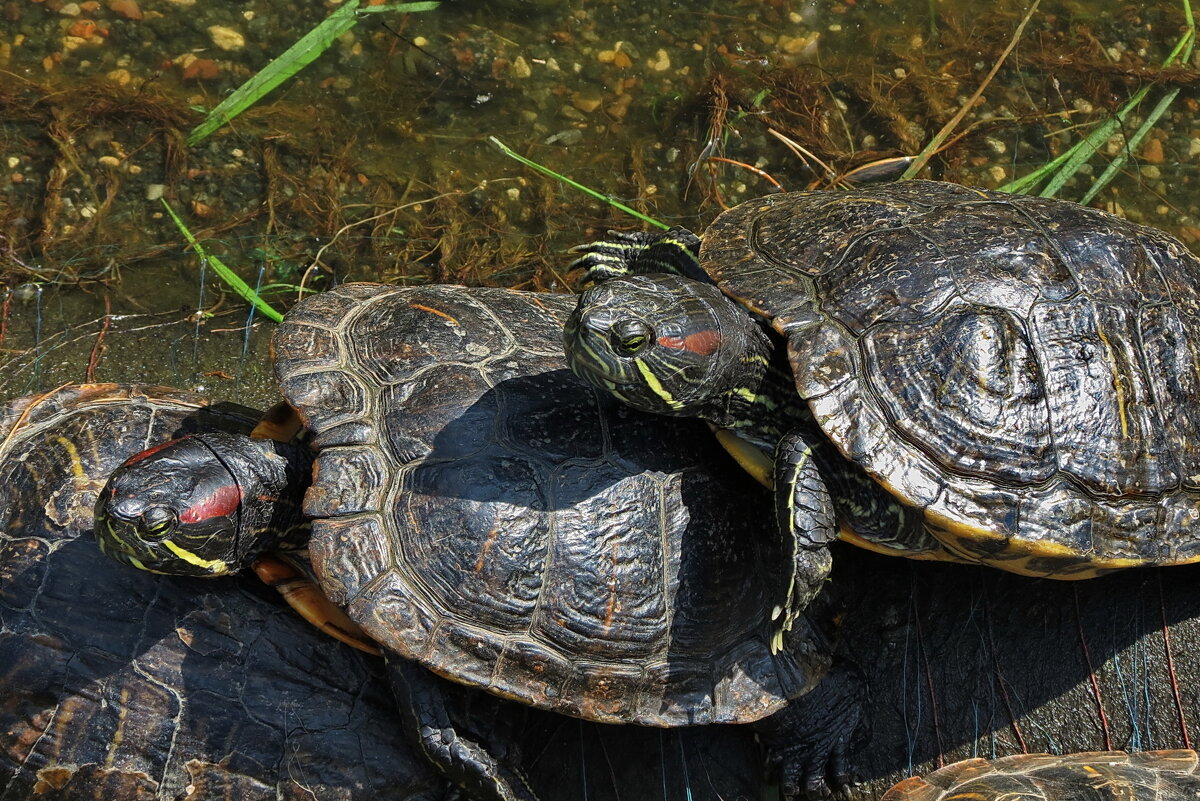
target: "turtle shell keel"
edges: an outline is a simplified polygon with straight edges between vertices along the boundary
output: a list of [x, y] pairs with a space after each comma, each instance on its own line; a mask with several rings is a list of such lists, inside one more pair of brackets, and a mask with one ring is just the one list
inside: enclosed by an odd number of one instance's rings
[[565, 366], [560, 334], [574, 298], [448, 286], [407, 289], [348, 284], [298, 304], [274, 337], [276, 369], [285, 394], [310, 428], [319, 459], [304, 509], [313, 520], [310, 552], [323, 586], [380, 644], [455, 680], [551, 710], [600, 721], [668, 725], [750, 721], [767, 715], [812, 687], [829, 663], [802, 630], [791, 637], [788, 652], [770, 653], [770, 614], [781, 583], [779, 546], [749, 532], [766, 525], [767, 500], [758, 487], [730, 469], [701, 428], [671, 425], [628, 409], [582, 385]]
[[786, 339], [797, 388], [827, 435], [849, 456], [904, 501], [924, 509], [927, 523], [952, 551], [1014, 571], [1069, 578], [1132, 565], [1182, 563], [1200, 558], [1200, 463], [1200, 261], [1177, 240], [1160, 232], [1081, 205], [921, 181], [859, 191], [795, 193], [753, 200], [722, 215], [704, 235], [701, 263], [726, 292], [767, 317]]

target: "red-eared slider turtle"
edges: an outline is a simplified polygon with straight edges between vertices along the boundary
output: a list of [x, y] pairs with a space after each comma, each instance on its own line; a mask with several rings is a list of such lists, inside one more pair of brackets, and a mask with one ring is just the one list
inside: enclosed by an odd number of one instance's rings
[[[1179, 564], [1200, 559], [1200, 265], [1200, 261], [1171, 236], [1077, 204], [914, 180], [872, 189], [781, 194], [747, 202], [720, 215], [699, 240], [682, 229], [659, 235], [628, 235], [582, 248], [595, 286], [583, 294], [565, 332], [573, 371], [639, 409], [706, 419], [773, 457], [779, 526], [794, 547], [796, 576], [787, 614], [801, 608], [825, 575], [837, 516], [850, 538], [873, 549], [905, 555], [972, 560], [1031, 575], [1076, 579], [1127, 566]], [[879, 500], [864, 475], [889, 491], [895, 500]], [[879, 525], [881, 515], [902, 525]]]
[[1061, 756], [1046, 754], [1023, 754], [989, 761], [978, 758], [955, 763], [922, 778], [916, 777], [901, 782], [884, 794], [881, 801], [949, 801], [954, 798], [981, 801], [1064, 801], [1068, 799], [1110, 799], [1114, 801], [1187, 801], [1200, 795], [1200, 761], [1192, 749], [1128, 753], [1117, 751], [1078, 753]]
[[166, 581], [98, 557], [91, 535], [94, 502], [109, 474], [124, 460], [152, 443], [197, 431], [248, 431], [259, 415], [228, 403], [214, 406], [196, 394], [161, 388], [97, 384], [66, 387], [0, 405], [0, 798], [75, 801], [87, 799], [221, 801], [228, 799], [438, 801], [449, 790], [419, 754], [395, 741], [396, 706], [374, 663], [314, 630], [254, 582]]
[[[346, 285], [298, 304], [274, 335], [275, 365], [284, 395], [304, 420], [317, 456], [314, 480], [308, 491], [307, 450], [286, 443], [218, 435], [181, 439], [136, 456], [114, 474], [97, 504], [97, 535], [105, 554], [150, 571], [216, 576], [237, 570], [266, 548], [301, 544], [287, 498], [303, 498], [313, 534], [308, 549], [324, 591], [386, 649], [456, 681], [534, 706], [597, 721], [662, 726], [747, 722], [767, 717], [792, 701], [786, 781], [823, 783], [826, 759], [839, 759], [859, 718], [839, 676], [826, 677], [830, 656], [806, 623], [779, 653], [771, 647], [770, 607], [785, 585], [778, 543], [746, 532], [770, 524], [757, 510], [767, 504], [754, 482], [730, 480], [723, 455], [695, 432], [625, 408], [573, 378], [561, 353], [561, 330], [574, 298], [488, 289]], [[422, 747], [450, 775], [479, 796], [527, 799], [520, 780], [476, 743], [455, 733], [404, 660], [393, 660]]]

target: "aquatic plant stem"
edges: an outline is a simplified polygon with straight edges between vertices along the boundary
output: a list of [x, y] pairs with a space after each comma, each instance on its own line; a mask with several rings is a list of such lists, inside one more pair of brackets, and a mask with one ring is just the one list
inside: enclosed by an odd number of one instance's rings
[[950, 135], [982, 95], [1019, 41], [1026, 26], [1038, 8], [1041, 0], [1035, 0], [1016, 29], [1008, 44], [972, 96], [962, 105], [958, 111], [938, 132], [922, 150], [901, 176], [901, 181], [913, 178], [924, 168], [928, 161]]
[[488, 141], [507, 156], [543, 174], [556, 179], [588, 195], [649, 224], [664, 230], [669, 230], [670, 226], [625, 205], [597, 191], [585, 186], [542, 165], [515, 152], [494, 136], [489, 136]]
[[271, 320], [278, 322], [283, 321], [283, 315], [260, 297], [245, 281], [215, 256], [207, 253], [167, 201], [163, 198], [162, 203], [173, 221], [190, 245], [203, 260], [212, 265], [215, 273], [237, 294], [251, 304]]

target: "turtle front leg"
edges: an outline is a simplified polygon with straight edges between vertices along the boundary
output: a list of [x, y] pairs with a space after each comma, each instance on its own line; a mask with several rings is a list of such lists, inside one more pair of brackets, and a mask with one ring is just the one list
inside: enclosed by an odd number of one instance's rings
[[783, 436], [776, 446], [773, 479], [777, 525], [786, 549], [790, 548], [791, 576], [785, 598], [775, 609], [773, 617], [778, 623], [771, 643], [772, 653], [783, 649], [783, 638], [803, 611], [820, 590], [831, 568], [830, 544], [837, 538], [838, 531], [833, 503], [814, 456], [823, 443], [816, 432], [805, 429], [796, 429]]
[[635, 274], [670, 273], [710, 283], [710, 279], [699, 266], [698, 257], [700, 239], [694, 234], [683, 227], [676, 227], [664, 232], [629, 232], [609, 231], [607, 238], [571, 248], [571, 252], [582, 254], [572, 262], [571, 268], [585, 268], [584, 285], [590, 285], [610, 278]]
[[521, 774], [515, 756], [507, 751], [515, 742], [497, 742], [502, 736], [486, 737], [474, 731], [469, 731], [451, 708], [447, 683], [416, 663], [390, 655], [387, 660], [390, 680], [404, 721], [425, 756], [470, 798], [485, 801], [538, 801], [537, 796]]

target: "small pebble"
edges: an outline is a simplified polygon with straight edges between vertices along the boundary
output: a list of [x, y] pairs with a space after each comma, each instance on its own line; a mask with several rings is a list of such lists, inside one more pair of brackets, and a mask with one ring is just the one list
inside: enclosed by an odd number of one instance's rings
[[6, 162], [9, 169], [15, 169], [20, 163], [20, 158], [13, 156], [8, 157]]
[[97, 26], [94, 21], [86, 19], [78, 19], [67, 29], [70, 36], [88, 39], [94, 35], [97, 30]]
[[664, 49], [658, 49], [654, 58], [647, 60], [647, 66], [651, 69], [660, 72], [668, 70], [671, 64], [668, 52]]
[[151, 184], [146, 187], [145, 196], [146, 200], [151, 201], [159, 200], [164, 196], [165, 188], [165, 184]]
[[119, 158], [112, 156], [106, 156], [98, 157], [98, 163], [107, 167], [118, 167], [121, 163]]
[[65, 16], [75, 17], [79, 16], [82, 11], [80, 4], [73, 2], [64, 4], [59, 10], [59, 13]]
[[210, 59], [193, 58], [183, 67], [182, 78], [189, 79], [209, 80], [216, 77], [220, 71], [219, 65], [214, 61]]
[[577, 92], [572, 94], [572, 105], [576, 108], [586, 113], [592, 113], [601, 105], [603, 101], [601, 97], [596, 95], [587, 95]]
[[1165, 158], [1163, 146], [1161, 140], [1155, 138], [1150, 140], [1142, 147], [1141, 158], [1152, 164], [1161, 164]]
[[525, 79], [531, 77], [532, 73], [532, 69], [529, 63], [521, 56], [517, 56], [515, 60], [511, 63], [510, 71], [514, 78]]
[[110, 0], [108, 8], [118, 15], [129, 20], [139, 20], [143, 19], [143, 14], [136, 0]]
[[583, 141], [583, 132], [576, 128], [567, 128], [548, 137], [544, 140], [544, 144], [550, 145], [555, 144], [560, 144], [564, 146], [570, 146], [578, 144]]
[[238, 50], [245, 46], [245, 40], [243, 35], [235, 29], [225, 26], [217, 25], [209, 26], [207, 30], [214, 44], [221, 49], [229, 51]]

